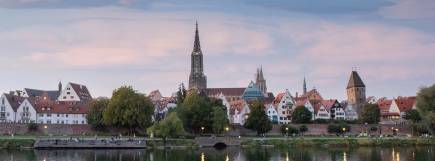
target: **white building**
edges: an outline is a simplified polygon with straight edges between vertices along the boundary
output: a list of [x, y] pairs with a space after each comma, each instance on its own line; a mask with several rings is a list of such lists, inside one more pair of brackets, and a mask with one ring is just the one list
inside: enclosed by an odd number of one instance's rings
[[267, 104], [266, 113], [269, 119], [272, 123], [278, 123], [278, 117], [279, 119], [278, 113], [275, 106], [273, 104], [269, 104], [268, 106]]
[[276, 96], [274, 101], [273, 102], [273, 103], [276, 107], [276, 111], [278, 114], [278, 123], [281, 124], [287, 124], [291, 122], [291, 114], [293, 109], [295, 105], [295, 102], [289, 91], [286, 89], [287, 90], [283, 93], [280, 93]]
[[20, 97], [12, 93], [10, 94], [2, 94], [0, 100], [0, 122], [15, 122], [16, 118], [16, 111], [17, 109], [24, 100], [24, 97]]
[[329, 111], [323, 104], [319, 103], [314, 106], [315, 115], [314, 119], [321, 119], [328, 120], [330, 119], [330, 115]]
[[230, 121], [229, 119], [230, 124], [233, 124], [244, 125], [244, 124], [249, 116], [250, 111], [249, 106], [243, 99], [241, 100], [239, 100], [230, 102]]

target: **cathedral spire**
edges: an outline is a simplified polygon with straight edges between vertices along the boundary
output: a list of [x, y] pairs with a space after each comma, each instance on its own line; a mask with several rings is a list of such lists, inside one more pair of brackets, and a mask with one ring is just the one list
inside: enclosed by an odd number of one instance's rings
[[303, 85], [303, 95], [306, 95], [307, 91], [306, 79], [304, 76]]
[[199, 36], [198, 26], [198, 22], [196, 20], [196, 27], [195, 34], [194, 47], [193, 52], [200, 52], [201, 50]]

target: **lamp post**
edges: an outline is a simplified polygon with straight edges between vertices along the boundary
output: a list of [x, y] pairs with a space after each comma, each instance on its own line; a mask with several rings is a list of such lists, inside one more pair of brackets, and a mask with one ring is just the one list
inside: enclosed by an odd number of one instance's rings
[[205, 128], [205, 127], [201, 127], [201, 134], [202, 136]]
[[229, 127], [225, 127], [226, 134], [225, 132], [226, 136], [228, 135]]
[[286, 132], [286, 136], [288, 139], [289, 133], [288, 132], [289, 128], [287, 127], [285, 128]]
[[345, 131], [346, 133], [346, 128], [344, 126], [342, 129], [343, 133], [343, 138], [344, 136]]

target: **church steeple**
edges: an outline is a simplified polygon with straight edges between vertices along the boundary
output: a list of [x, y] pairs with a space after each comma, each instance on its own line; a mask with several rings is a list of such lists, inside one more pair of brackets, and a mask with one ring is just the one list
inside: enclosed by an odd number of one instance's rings
[[304, 76], [303, 85], [303, 95], [306, 95], [307, 91], [307, 89], [306, 80]]
[[264, 78], [263, 72], [262, 70], [262, 66], [259, 68], [257, 68], [256, 78], [256, 82], [255, 83], [265, 95], [267, 94], [267, 90], [266, 81]]
[[196, 25], [195, 36], [194, 45], [193, 52], [197, 53], [201, 53], [202, 54], [200, 45], [199, 34], [198, 28], [198, 24], [196, 21]]
[[194, 89], [199, 90], [199, 92], [203, 91], [207, 88], [206, 81], [206, 77], [203, 71], [204, 71], [203, 60], [203, 56], [200, 45], [198, 27], [198, 23], [196, 22], [195, 34], [194, 45], [193, 50], [191, 56], [191, 70], [189, 78], [189, 89]]

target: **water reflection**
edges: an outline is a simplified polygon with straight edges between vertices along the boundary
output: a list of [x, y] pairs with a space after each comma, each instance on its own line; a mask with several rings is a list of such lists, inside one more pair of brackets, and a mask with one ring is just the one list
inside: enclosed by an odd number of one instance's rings
[[197, 161], [287, 161], [430, 161], [435, 160], [434, 147], [397, 147], [393, 148], [379, 147], [365, 147], [353, 149], [345, 148], [304, 148], [299, 148], [280, 149], [270, 148], [253, 148], [249, 149], [229, 148], [222, 150], [209, 149], [159, 150], [0, 150], [0, 161]]

